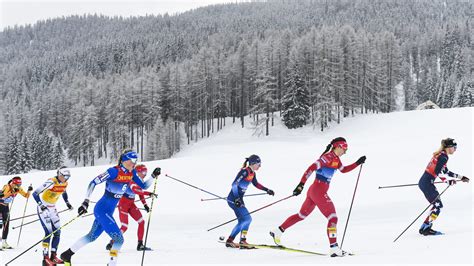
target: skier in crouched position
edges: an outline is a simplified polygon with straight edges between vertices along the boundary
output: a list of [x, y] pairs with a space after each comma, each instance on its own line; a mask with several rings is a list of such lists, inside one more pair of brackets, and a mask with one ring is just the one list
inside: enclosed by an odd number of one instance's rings
[[441, 140], [441, 147], [435, 152], [424, 173], [420, 179], [418, 185], [427, 200], [433, 205], [430, 214], [427, 216], [419, 230], [420, 235], [438, 235], [443, 233], [432, 229], [432, 222], [437, 219], [443, 206], [441, 199], [439, 197], [439, 193], [434, 184], [435, 179], [440, 175], [443, 174], [456, 179], [448, 179], [444, 177], [440, 177], [441, 180], [449, 185], [455, 185], [457, 179], [463, 182], [469, 182], [469, 178], [454, 173], [448, 170], [447, 166], [448, 156], [454, 153], [457, 148], [457, 144], [454, 139], [450, 138]]
[[271, 231], [270, 234], [277, 245], [281, 245], [281, 239], [282, 233], [290, 227], [306, 218], [314, 209], [317, 206], [323, 215], [328, 219], [327, 228], [327, 235], [329, 240], [331, 257], [343, 256], [347, 253], [338, 247], [337, 238], [337, 225], [338, 219], [334, 205], [327, 193], [332, 178], [335, 172], [339, 170], [343, 173], [349, 172], [365, 162], [366, 158], [365, 156], [360, 157], [355, 163], [347, 166], [343, 166], [339, 158], [346, 153], [348, 146], [346, 140], [342, 136], [334, 139], [327, 145], [326, 149], [323, 153], [304, 173], [299, 183], [293, 192], [295, 196], [299, 195], [302, 191], [307, 180], [315, 170], [316, 172], [316, 179], [307, 192], [307, 196], [299, 212], [291, 216], [277, 228]]
[[[252, 247], [246, 241], [246, 236], [252, 219], [244, 203], [243, 198], [249, 184], [252, 183], [257, 188], [266, 192], [270, 195], [274, 197], [274, 191], [263, 186], [257, 181], [255, 172], [261, 167], [261, 160], [259, 156], [255, 155], [252, 155], [246, 159], [241, 170], [240, 170], [232, 184], [232, 188], [227, 198], [228, 206], [234, 211], [238, 221], [237, 225], [233, 229], [225, 244], [226, 247], [246, 249], [251, 249]], [[233, 241], [240, 232], [240, 243], [234, 243]]]
[[[144, 191], [136, 184], [132, 182], [125, 193], [118, 203], [119, 215], [121, 225], [120, 229], [123, 235], [127, 231], [128, 227], [128, 214], [138, 223], [138, 228], [137, 232], [138, 240], [137, 251], [150, 250], [152, 249], [144, 246], [143, 242], [144, 230], [144, 221], [141, 212], [135, 204], [135, 195], [138, 195], [147, 213], [150, 211], [149, 207], [146, 202], [145, 196], [149, 196], [156, 197], [156, 194], [146, 191]], [[146, 165], [140, 164], [135, 167], [135, 169], [138, 175], [143, 181], [147, 174], [147, 170]], [[114, 242], [111, 240], [106, 247], [107, 251], [111, 249]], [[154, 173], [156, 178], [160, 174], [162, 169], [158, 168], [159, 170]]]
[[110, 168], [104, 173], [98, 176], [91, 181], [88, 187], [85, 199], [82, 204], [78, 209], [79, 216], [86, 213], [89, 205], [89, 199], [96, 185], [106, 182], [105, 193], [96, 204], [94, 208], [94, 214], [95, 218], [90, 232], [74, 243], [69, 249], [62, 253], [60, 257], [65, 263], [65, 265], [71, 265], [71, 257], [81, 248], [87, 244], [94, 241], [105, 231], [114, 241], [114, 243], [110, 251], [110, 259], [108, 265], [116, 265], [118, 253], [124, 241], [123, 236], [113, 217], [113, 213], [116, 208], [118, 202], [127, 189], [132, 179], [139, 187], [147, 189], [151, 184], [152, 179], [144, 183], [139, 177], [134, 169], [138, 159], [137, 152], [127, 150], [120, 156], [118, 165]]
[[[61, 227], [60, 220], [56, 206], [57, 201], [61, 195], [69, 210], [73, 209], [72, 205], [69, 202], [66, 190], [68, 185], [68, 181], [71, 175], [69, 170], [65, 166], [57, 170], [57, 176], [50, 178], [34, 191], [32, 195], [38, 205], [37, 208], [37, 212], [42, 226], [45, 232], [45, 238], [42, 243], [43, 249], [43, 266], [54, 265], [64, 263], [56, 256], [60, 239], [61, 229], [55, 232], [52, 237], [48, 236], [54, 231]], [[51, 256], [49, 256], [50, 243], [51, 241]]]

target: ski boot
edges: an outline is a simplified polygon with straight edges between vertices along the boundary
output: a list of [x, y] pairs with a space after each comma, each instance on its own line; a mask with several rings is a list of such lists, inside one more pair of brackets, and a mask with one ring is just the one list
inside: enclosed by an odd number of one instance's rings
[[3, 239], [2, 244], [2, 248], [5, 249], [13, 249], [6, 241], [6, 239]]
[[57, 257], [57, 253], [55, 252], [51, 252], [50, 260], [55, 264], [64, 264], [63, 260], [61, 260], [61, 259]]
[[241, 238], [240, 242], [239, 243], [240, 249], [255, 249], [257, 248], [248, 243], [247, 242], [245, 238]]
[[234, 238], [230, 237], [229, 236], [225, 243], [225, 246], [229, 248], [239, 248], [239, 244], [233, 242]]
[[143, 242], [144, 241], [140, 240], [139, 239], [137, 247], [137, 251], [145, 251], [143, 250], [147, 251], [151, 250], [151, 248], [144, 246]]
[[432, 229], [432, 223], [423, 223], [419, 230], [419, 232], [420, 234], [425, 236], [434, 235], [442, 235], [443, 233], [436, 231]]
[[339, 247], [337, 243], [330, 247], [330, 251], [329, 253], [331, 257], [342, 257], [348, 255], [346, 254], [348, 253], [340, 248]]
[[71, 264], [71, 259], [72, 255], [76, 254], [70, 250], [72, 249], [69, 249], [65, 251], [66, 252], [61, 253], [60, 257], [62, 261], [63, 261], [65, 266], [70, 266]]
[[281, 237], [283, 232], [280, 227], [278, 227], [275, 229], [270, 231], [269, 233], [272, 237], [276, 245], [281, 246]]
[[43, 258], [42, 265], [45, 266], [53, 266], [57, 265], [47, 256], [49, 255], [44, 255], [44, 260]]

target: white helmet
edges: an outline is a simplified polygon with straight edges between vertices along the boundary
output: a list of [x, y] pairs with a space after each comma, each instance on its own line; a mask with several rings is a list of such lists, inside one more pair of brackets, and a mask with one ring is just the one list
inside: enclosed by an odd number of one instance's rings
[[57, 176], [60, 177], [58, 176], [62, 176], [64, 177], [66, 181], [70, 178], [71, 174], [70, 175], [70, 170], [68, 169], [64, 166], [60, 167], [57, 171]]

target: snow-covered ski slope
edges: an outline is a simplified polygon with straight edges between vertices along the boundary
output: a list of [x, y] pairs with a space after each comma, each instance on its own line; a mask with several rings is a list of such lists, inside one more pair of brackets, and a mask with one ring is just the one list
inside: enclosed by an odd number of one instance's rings
[[[271, 137], [254, 137], [250, 128], [241, 129], [240, 123], [228, 126], [213, 137], [188, 146], [171, 159], [145, 163], [151, 171], [156, 166], [162, 167], [164, 174], [158, 180], [157, 191], [159, 195], [152, 216], [148, 243], [155, 251], [147, 252], [145, 265], [186, 264], [436, 264], [472, 264], [472, 217], [473, 211], [472, 184], [460, 183], [448, 189], [442, 197], [444, 207], [434, 227], [446, 235], [433, 237], [421, 237], [417, 232], [424, 214], [396, 243], [392, 242], [429, 204], [417, 186], [379, 190], [378, 186], [417, 183], [434, 151], [438, 148], [441, 138], [454, 137], [458, 143], [457, 152], [449, 159], [448, 168], [452, 171], [473, 178], [473, 108], [464, 108], [363, 115], [350, 118], [322, 133], [310, 127], [290, 131], [279, 124], [271, 129]], [[342, 162], [348, 165], [364, 154], [368, 159], [363, 168], [343, 247], [357, 256], [334, 258], [267, 249], [257, 250], [229, 250], [217, 241], [220, 235], [227, 237], [235, 223], [229, 224], [207, 233], [207, 229], [234, 218], [234, 214], [224, 200], [204, 202], [200, 200], [211, 196], [165, 177], [165, 173], [221, 196], [226, 196], [245, 156], [257, 153], [262, 159], [262, 167], [257, 173], [259, 182], [276, 191], [276, 196], [247, 197], [245, 202], [250, 211], [291, 194], [306, 169], [321, 153], [329, 141], [338, 136], [346, 137], [349, 144], [348, 153], [342, 157]], [[249, 243], [272, 244], [268, 231], [279, 225], [289, 216], [298, 211], [313, 178], [307, 183], [303, 194], [253, 214], [253, 220], [248, 235]], [[295, 225], [283, 234], [282, 242], [289, 247], [327, 253], [326, 220], [317, 208], [307, 219]], [[329, 194], [335, 204], [339, 219], [338, 227], [339, 243], [343, 234], [359, 168], [349, 173], [336, 173], [331, 183]], [[73, 217], [85, 194], [87, 185], [91, 179], [105, 170], [107, 166], [73, 168], [68, 193], [75, 210], [61, 215], [63, 224]], [[83, 248], [72, 258], [76, 265], [106, 265], [109, 256], [104, 247], [109, 239], [104, 233], [97, 241]], [[130, 218], [124, 246], [119, 256], [119, 265], [140, 265], [141, 253], [136, 251], [136, 223]], [[27, 226], [23, 230], [20, 245], [13, 250], [1, 251], [2, 263], [7, 261], [43, 237], [43, 230], [38, 222]], [[82, 218], [62, 230], [60, 252], [66, 249], [90, 230], [93, 217]], [[41, 260], [41, 245], [14, 261], [13, 265], [38, 265]], [[35, 188], [54, 173], [50, 171], [23, 175], [25, 184], [32, 183]], [[26, 200], [19, 196], [14, 202], [12, 219], [21, 215]], [[18, 229], [10, 231], [9, 244], [16, 245]], [[100, 184], [95, 191], [92, 198], [97, 199], [103, 194], [104, 186]], [[27, 213], [36, 212], [34, 201], [30, 198]], [[438, 190], [442, 191], [447, 185], [439, 183]], [[247, 193], [260, 192], [251, 186]], [[58, 205], [63, 210], [65, 205], [60, 198]], [[20, 221], [13, 221], [12, 226], [20, 225]], [[7, 177], [1, 177], [2, 183], [6, 182]]]

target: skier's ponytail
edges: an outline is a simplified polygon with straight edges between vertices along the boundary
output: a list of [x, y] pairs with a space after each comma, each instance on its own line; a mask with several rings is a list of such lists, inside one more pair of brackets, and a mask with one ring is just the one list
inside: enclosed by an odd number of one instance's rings
[[245, 158], [245, 160], [243, 164], [242, 168], [246, 168], [247, 167], [249, 158]]
[[321, 155], [321, 156], [327, 153], [327, 151], [328, 153], [332, 146], [332, 143], [331, 143], [327, 145], [325, 150]]

